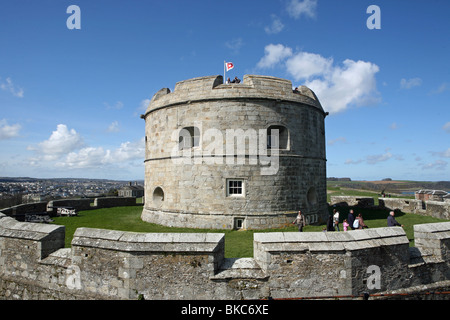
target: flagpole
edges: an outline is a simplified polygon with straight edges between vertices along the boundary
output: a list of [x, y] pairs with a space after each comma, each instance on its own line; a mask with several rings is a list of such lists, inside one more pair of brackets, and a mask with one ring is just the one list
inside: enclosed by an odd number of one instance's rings
[[225, 79], [226, 75], [226, 61], [224, 61], [224, 72], [223, 83], [226, 83], [226, 79], [225, 81], [226, 77]]

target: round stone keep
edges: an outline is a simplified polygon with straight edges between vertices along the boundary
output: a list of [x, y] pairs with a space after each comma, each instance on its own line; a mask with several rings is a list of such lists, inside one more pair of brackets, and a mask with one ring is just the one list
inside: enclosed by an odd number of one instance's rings
[[172, 92], [166, 88], [159, 90], [153, 97], [143, 117], [145, 121], [145, 202], [141, 218], [145, 221], [168, 226], [221, 229], [258, 229], [282, 227], [292, 223], [299, 209], [304, 213], [308, 224], [324, 222], [328, 216], [326, 196], [325, 113], [318, 99], [311, 90], [303, 86], [294, 91], [290, 81], [269, 76], [245, 75], [241, 83], [223, 84], [222, 76], [201, 77], [178, 82]]

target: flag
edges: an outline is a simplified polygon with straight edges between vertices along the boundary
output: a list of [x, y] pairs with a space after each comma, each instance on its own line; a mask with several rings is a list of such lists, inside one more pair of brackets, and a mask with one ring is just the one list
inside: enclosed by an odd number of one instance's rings
[[226, 71], [228, 71], [234, 68], [234, 64], [231, 62], [225, 62], [226, 67]]

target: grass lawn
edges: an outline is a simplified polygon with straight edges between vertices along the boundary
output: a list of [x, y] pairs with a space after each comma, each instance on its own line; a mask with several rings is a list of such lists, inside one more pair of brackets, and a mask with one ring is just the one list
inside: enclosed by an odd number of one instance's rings
[[[142, 206], [135, 206], [133, 207], [120, 207], [83, 211], [79, 211], [78, 216], [70, 217], [55, 217], [53, 224], [64, 225], [66, 229], [65, 247], [70, 247], [74, 232], [78, 227], [84, 227], [137, 232], [176, 233], [180, 232], [187, 233], [215, 232], [225, 234], [225, 257], [230, 258], [249, 257], [253, 257], [253, 232], [297, 232], [297, 228], [293, 226], [282, 229], [254, 230], [243, 231], [229, 230], [219, 230], [167, 227], [149, 223], [143, 222], [140, 218], [142, 210]], [[410, 241], [410, 245], [413, 245], [413, 225], [417, 224], [447, 221], [430, 217], [413, 214], [407, 214], [400, 212], [396, 214], [396, 220], [403, 225], [407, 236]], [[365, 222], [370, 228], [385, 227], [388, 214], [388, 210], [371, 209], [354, 209], [355, 214], [362, 213]], [[317, 226], [306, 226], [303, 232], [322, 232], [325, 225]], [[341, 222], [347, 217], [349, 208], [343, 207], [338, 209], [340, 213]], [[342, 223], [340, 227], [342, 231]]]

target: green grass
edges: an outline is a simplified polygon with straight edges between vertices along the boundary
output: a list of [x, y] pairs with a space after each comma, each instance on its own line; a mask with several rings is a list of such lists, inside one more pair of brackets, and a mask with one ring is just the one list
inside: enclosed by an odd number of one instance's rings
[[[219, 230], [169, 227], [159, 225], [145, 222], [141, 220], [142, 206], [135, 206], [133, 207], [118, 207], [103, 209], [97, 209], [85, 211], [80, 211], [77, 216], [69, 217], [54, 217], [54, 224], [64, 225], [66, 229], [65, 246], [70, 247], [73, 236], [76, 229], [82, 227], [138, 232], [159, 233], [205, 233], [209, 232], [225, 234], [225, 257], [253, 257], [253, 231]], [[264, 230], [259, 232], [278, 231], [280, 230]]]
[[[253, 230], [218, 230], [168, 227], [158, 225], [144, 222], [140, 218], [142, 210], [142, 206], [135, 206], [133, 207], [117, 207], [105, 209], [99, 209], [84, 211], [79, 211], [78, 216], [70, 217], [55, 217], [53, 224], [65, 225], [66, 231], [65, 247], [70, 247], [75, 230], [80, 227], [84, 227], [126, 231], [136, 232], [175, 233], [201, 233], [212, 232], [225, 234], [225, 257], [230, 258], [249, 257], [253, 257], [253, 233], [258, 232], [297, 232], [297, 228], [293, 226], [281, 229]], [[410, 245], [414, 245], [413, 238], [413, 224], [419, 224], [446, 221], [431, 217], [397, 212], [396, 219], [399, 223], [403, 224], [406, 235], [410, 241]], [[388, 214], [388, 210], [374, 209], [359, 209], [354, 209], [356, 214], [361, 213], [365, 222], [370, 228], [385, 227]], [[319, 225], [317, 226], [306, 226], [303, 232], [321, 232], [326, 225]], [[350, 208], [346, 207], [339, 208], [341, 223], [347, 216]], [[342, 223], [340, 226], [342, 232]]]

